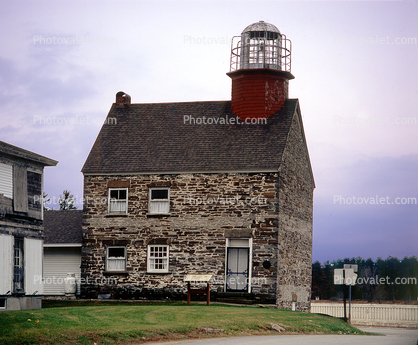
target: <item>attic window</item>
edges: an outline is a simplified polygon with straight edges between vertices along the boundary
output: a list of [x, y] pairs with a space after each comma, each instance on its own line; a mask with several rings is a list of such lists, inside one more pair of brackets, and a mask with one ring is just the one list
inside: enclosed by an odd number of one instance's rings
[[152, 214], [168, 214], [169, 212], [169, 188], [150, 188], [149, 191], [149, 213]]
[[128, 188], [109, 188], [109, 213], [127, 213], [128, 199]]

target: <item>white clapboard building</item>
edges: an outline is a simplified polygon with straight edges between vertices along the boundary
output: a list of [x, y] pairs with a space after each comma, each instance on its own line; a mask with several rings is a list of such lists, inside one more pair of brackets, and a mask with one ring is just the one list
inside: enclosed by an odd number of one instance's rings
[[75, 274], [76, 282], [76, 290], [78, 294], [80, 290], [80, 277], [82, 234], [82, 226], [83, 210], [49, 210], [44, 212], [44, 251], [43, 274], [44, 295], [47, 296], [67, 295], [72, 293], [71, 283], [74, 283], [69, 279]]
[[0, 141], [0, 310], [10, 310], [33, 309], [41, 307], [41, 297], [43, 293], [42, 272], [43, 244], [43, 171], [45, 166], [54, 166], [59, 162], [34, 153]]

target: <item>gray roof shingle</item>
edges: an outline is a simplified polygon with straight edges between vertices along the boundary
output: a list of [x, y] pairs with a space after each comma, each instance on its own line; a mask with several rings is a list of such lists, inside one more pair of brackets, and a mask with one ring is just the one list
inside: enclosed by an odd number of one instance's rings
[[48, 210], [44, 212], [44, 244], [57, 244], [61, 243], [72, 244], [82, 244], [82, 230], [83, 210]]
[[[113, 105], [104, 124], [82, 169], [83, 174], [118, 173], [193, 172], [246, 171], [251, 172], [278, 170], [293, 117], [298, 106], [298, 99], [286, 100], [285, 106], [267, 120], [267, 124], [238, 124], [236, 115], [231, 111], [231, 101], [186, 102], [179, 103], [131, 104], [122, 108]], [[213, 124], [196, 124], [204, 118]], [[219, 124], [223, 119], [231, 124]]]

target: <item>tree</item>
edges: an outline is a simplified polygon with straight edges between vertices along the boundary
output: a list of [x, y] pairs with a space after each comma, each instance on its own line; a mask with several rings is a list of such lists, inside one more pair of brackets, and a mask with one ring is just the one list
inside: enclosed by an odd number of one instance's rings
[[63, 192], [63, 197], [61, 194], [59, 200], [58, 199], [59, 210], [73, 210], [78, 209], [76, 208], [78, 207], [74, 206], [75, 200], [73, 195], [69, 193], [71, 192], [66, 190], [65, 190]]
[[43, 193], [43, 200], [42, 198], [43, 204], [43, 209], [46, 210], [51, 210], [51, 208], [47, 207], [46, 204], [49, 204], [51, 199], [47, 196], [49, 195], [44, 192]]

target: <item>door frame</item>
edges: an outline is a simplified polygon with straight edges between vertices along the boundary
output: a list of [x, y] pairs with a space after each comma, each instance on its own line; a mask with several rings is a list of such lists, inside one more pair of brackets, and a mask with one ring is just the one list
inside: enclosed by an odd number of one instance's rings
[[[226, 238], [225, 253], [225, 273], [224, 292], [232, 292], [227, 290], [228, 265], [228, 248], [235, 248], [239, 249], [240, 248], [249, 249], [248, 260], [248, 275], [247, 280], [248, 278], [247, 293], [251, 293], [252, 268], [252, 248], [253, 238]], [[242, 290], [236, 290], [239, 291], [244, 291]]]

